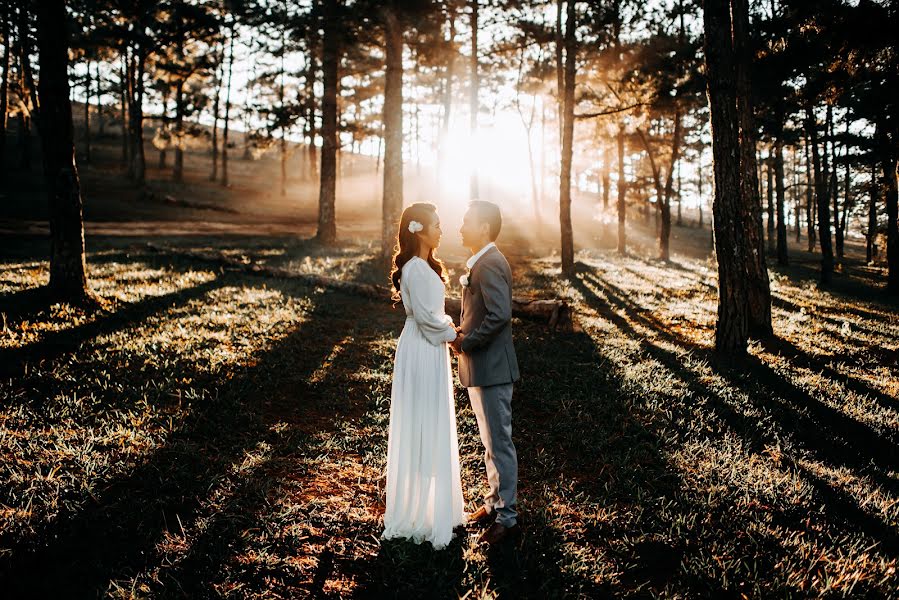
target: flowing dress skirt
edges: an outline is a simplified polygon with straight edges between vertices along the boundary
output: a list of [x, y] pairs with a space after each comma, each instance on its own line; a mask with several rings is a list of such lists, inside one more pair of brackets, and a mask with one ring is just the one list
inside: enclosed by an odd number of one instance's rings
[[453, 529], [467, 521], [462, 490], [451, 367], [448, 344], [433, 345], [425, 337], [411, 316], [406, 322], [397, 345], [392, 386], [386, 476], [387, 490], [383, 539], [408, 538], [417, 543], [429, 541], [435, 549], [445, 548], [453, 538]]

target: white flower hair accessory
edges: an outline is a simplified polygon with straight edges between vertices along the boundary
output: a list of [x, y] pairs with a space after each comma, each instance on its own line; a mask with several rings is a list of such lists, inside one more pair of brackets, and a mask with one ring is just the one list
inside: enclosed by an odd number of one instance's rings
[[408, 225], [408, 230], [413, 234], [423, 230], [423, 225], [415, 220], [411, 220]]

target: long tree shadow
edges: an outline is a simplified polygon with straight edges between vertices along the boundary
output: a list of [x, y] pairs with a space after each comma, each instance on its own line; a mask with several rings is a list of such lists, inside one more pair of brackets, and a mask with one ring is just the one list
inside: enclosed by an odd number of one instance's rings
[[[284, 369], [286, 357], [303, 357], [294, 367], [300, 377], [316, 369], [343, 332], [321, 326], [316, 320], [331, 311], [326, 302], [317, 301], [305, 321], [291, 334], [261, 354], [254, 366], [242, 367], [225, 380], [204, 380], [209, 396], [198, 400], [180, 428], [170, 434], [164, 443], [125, 476], [111, 482], [79, 511], [64, 516], [38, 533], [26, 546], [17, 549], [0, 564], [0, 587], [17, 597], [37, 595], [45, 597], [80, 597], [103, 593], [112, 577], [139, 572], [144, 568], [163, 532], [177, 530], [192, 519], [210, 488], [227, 476], [230, 467], [261, 441], [273, 441], [265, 417], [266, 392]], [[205, 374], [193, 372], [190, 365], [184, 364], [185, 377], [203, 380]], [[160, 308], [167, 302], [160, 301], [150, 305]], [[307, 344], [309, 338], [315, 339], [317, 343]]]
[[[651, 544], [635, 543], [624, 548], [610, 548], [609, 537], [615, 532], [597, 527], [585, 527], [585, 535], [572, 538], [566, 533], [568, 517], [554, 512], [559, 504], [578, 501], [555, 489], [556, 482], [572, 486], [579, 499], [594, 497], [630, 505], [652, 494], [676, 493], [677, 479], [658, 453], [658, 440], [630, 412], [626, 405], [613, 400], [620, 383], [601, 371], [594, 341], [583, 332], [554, 333], [537, 324], [517, 323], [516, 345], [524, 376], [515, 389], [513, 434], [519, 457], [519, 507], [523, 534], [520, 539], [483, 549], [483, 558], [470, 557], [468, 567], [460, 554], [481, 531], [472, 528], [466, 539], [454, 541], [448, 550], [437, 553], [404, 541], [382, 542], [377, 555], [360, 561], [353, 569], [365, 577], [354, 597], [454, 597], [463, 593], [453, 585], [464, 570], [470, 596], [492, 592], [503, 598], [613, 597], [613, 581], [621, 570], [625, 585], [637, 587], [649, 584], [660, 588], [676, 572], [683, 549], [674, 544], [664, 544], [666, 561], [650, 550]], [[601, 578], [565, 570], [570, 545], [601, 547], [610, 556], [607, 577]], [[458, 421], [464, 462], [475, 466], [476, 477], [483, 477], [482, 450], [467, 407]], [[596, 473], [597, 464], [608, 464], [601, 475]]]
[[[873, 313], [862, 313], [868, 316], [862, 316], [862, 323], [852, 323], [852, 327], [860, 329], [869, 335], [890, 338], [895, 341], [899, 341], [899, 331], [890, 331], [889, 324], [884, 322], [886, 317]], [[847, 305], [844, 310], [838, 311], [834, 309], [823, 309], [818, 305], [811, 314], [813, 318], [823, 321], [835, 327], [842, 327], [846, 321], [830, 315], [842, 315], [848, 313], [853, 313], [853, 307]], [[785, 311], [795, 313], [800, 313], [809, 308], [791, 299], [780, 293], [774, 292], [772, 296], [772, 305]], [[868, 322], [880, 323], [886, 326], [880, 330], [872, 329]], [[857, 340], [839, 340], [843, 343], [849, 342], [855, 345], [861, 345]], [[865, 343], [864, 346], [870, 349], [875, 345]]]
[[[75, 351], [83, 344], [97, 337], [121, 330], [150, 316], [172, 308], [185, 305], [206, 295], [211, 291], [223, 285], [222, 279], [216, 277], [210, 280], [188, 287], [157, 296], [147, 296], [138, 301], [127, 304], [111, 313], [107, 313], [89, 322], [66, 329], [50, 332], [38, 341], [20, 346], [0, 349], [0, 375], [19, 375], [32, 362], [51, 360], [64, 354]], [[28, 291], [20, 294], [30, 295]]]
[[[552, 333], [539, 326], [521, 323], [518, 327], [516, 346], [524, 374], [516, 389], [514, 404], [521, 485], [519, 495], [525, 503], [522, 515], [524, 534], [520, 545], [503, 545], [487, 550], [487, 572], [502, 598], [613, 597], [616, 590], [646, 586], [659, 590], [674, 577], [686, 548], [680, 539], [661, 542], [662, 552], [648, 539], [664, 536], [664, 522], [646, 522], [632, 544], [612, 545], [624, 532], [601, 523], [583, 526], [583, 533], [571, 533], [567, 510], [578, 510], [578, 503], [590, 501], [625, 506], [677, 496], [682, 482], [660, 453], [660, 440], [619, 397], [623, 382], [605, 368], [594, 341], [584, 332]], [[600, 579], [563, 570], [571, 544], [595, 548], [606, 555], [606, 575]]]
[[[801, 405], [821, 424], [828, 426], [846, 445], [846, 449], [853, 453], [872, 458], [883, 468], [896, 468], [899, 463], [895, 441], [883, 438], [879, 432], [831, 407], [785, 379], [760, 360], [750, 356], [735, 369], [728, 369], [709, 349], [683, 339], [663, 324], [658, 319], [628, 298], [620, 288], [591, 274], [591, 282], [601, 289], [607, 300], [626, 313], [631, 321], [638, 322], [657, 333], [668, 342], [676, 345], [705, 360], [740, 389], [750, 392], [752, 383], [760, 383], [775, 395], [793, 400], [802, 400]], [[801, 358], [800, 362], [813, 368], [832, 371], [794, 346], [790, 346], [794, 355]], [[876, 393], [860, 382], [855, 382], [867, 395]], [[781, 341], [768, 343], [784, 349], [788, 343]], [[837, 381], [843, 381], [850, 378], [839, 377]]]
[[[830, 464], [846, 466], [866, 474], [893, 493], [897, 492], [895, 481], [882, 473], [881, 469], [895, 468], [897, 458], [894, 444], [882, 439], [870, 428], [826, 406], [780, 376], [759, 360], [751, 357], [741, 364], [722, 365], [711, 352], [681, 339], [639, 306], [628, 300], [621, 290], [595, 276], [590, 276], [591, 289], [580, 278], [574, 283], [587, 303], [603, 317], [608, 319], [628, 337], [638, 340], [647, 354], [681, 379], [693, 394], [711, 400], [707, 408], [733, 431], [745, 439], [753, 453], [762, 454], [767, 446], [779, 443], [772, 430], [761, 428], [757, 419], [750, 418], [724, 403], [713, 390], [700, 383], [697, 377], [676, 354], [651, 341], [633, 327], [632, 322], [637, 322], [669, 342], [703, 359], [720, 375], [773, 417], [781, 430], [796, 436], [802, 446]], [[851, 497], [816, 478], [808, 478], [809, 482], [823, 498], [835, 508], [837, 518], [861, 526], [864, 531], [890, 552], [899, 550], [899, 535], [883, 520], [864, 511]], [[808, 410], [812, 416], [807, 416], [793, 407], [791, 401]], [[871, 470], [870, 460], [876, 461], [879, 469]], [[790, 402], [775, 402], [776, 397], [788, 398]], [[623, 312], [627, 317], [621, 316], [614, 308]]]
[[[372, 409], [366, 382], [350, 376], [367, 368], [371, 354], [364, 349], [402, 323], [400, 314], [381, 310], [372, 318], [357, 318], [371, 306], [367, 302], [333, 295], [341, 304], [314, 313], [333, 338], [316, 338], [315, 344], [328, 350], [327, 361], [315, 354], [302, 357], [303, 368], [291, 370], [285, 395], [284, 382], [259, 390], [263, 394], [280, 397], [276, 409], [262, 416], [267, 425], [281, 419], [303, 424], [297, 429], [302, 435], [282, 432], [278, 440], [269, 440], [272, 447], [266, 460], [239, 483], [227, 502], [204, 526], [202, 533], [194, 539], [184, 557], [174, 566], [165, 570], [159, 581], [163, 589], [175, 586], [191, 597], [202, 595], [211, 582], [207, 579], [233, 567], [234, 558], [244, 547], [243, 537], [247, 530], [265, 530], [263, 509], [269, 508], [272, 492], [277, 489], [277, 476], [271, 477], [269, 472], [288, 471], [293, 479], [309, 480], [322, 465], [310, 467], [302, 465], [304, 456], [327, 454], [328, 437], [344, 423], [357, 421], [366, 409]], [[328, 535], [328, 525], [307, 514], [304, 523], [320, 533], [303, 536], [303, 545], [319, 545], [323, 548], [311, 577], [284, 561], [276, 566], [253, 564], [253, 572], [237, 574], [240, 581], [261, 584], [269, 577], [282, 583], [287, 589], [300, 590], [312, 597], [338, 597], [341, 592], [325, 590], [327, 580], [352, 574], [364, 583], [379, 582], [393, 573], [380, 573], [377, 568], [387, 556], [415, 562], [419, 569], [426, 569], [441, 589], [456, 589], [463, 569], [461, 541], [457, 540], [444, 552], [431, 553], [427, 547], [400, 541], [384, 542], [377, 561], [361, 570], [356, 562], [349, 563], [337, 547], [372, 534], [366, 523], [330, 515], [341, 523], [340, 534]], [[276, 537], [265, 544], [269, 555], [291, 558], [297, 556], [296, 538]], [[300, 413], [294, 401], [314, 399], [311, 403], [323, 416], [317, 427], [310, 427], [306, 412]], [[401, 593], [402, 588], [395, 579], [390, 586], [379, 588], [378, 597], [391, 593]], [[305, 351], [304, 335], [298, 335], [291, 345], [295, 355]], [[335, 355], [331, 350], [338, 342], [353, 347]], [[310, 377], [323, 363], [327, 367], [320, 376]], [[266, 368], [280, 368], [273, 361]], [[308, 506], [301, 506], [302, 515]]]

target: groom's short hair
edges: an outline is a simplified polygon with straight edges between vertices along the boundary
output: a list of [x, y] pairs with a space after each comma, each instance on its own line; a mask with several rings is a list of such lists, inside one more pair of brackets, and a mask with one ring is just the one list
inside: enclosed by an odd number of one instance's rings
[[489, 236], [492, 242], [498, 238], [502, 225], [502, 218], [500, 208], [492, 202], [479, 200], [474, 200], [469, 203], [469, 208], [475, 211], [479, 220], [488, 224], [489, 228]]

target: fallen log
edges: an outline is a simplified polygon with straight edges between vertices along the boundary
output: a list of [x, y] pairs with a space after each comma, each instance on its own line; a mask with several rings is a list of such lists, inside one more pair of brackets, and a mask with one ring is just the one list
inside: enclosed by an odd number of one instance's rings
[[[160, 247], [153, 244], [146, 244], [151, 251], [197, 260], [214, 263], [257, 275], [302, 281], [306, 285], [326, 288], [351, 294], [390, 302], [392, 295], [387, 287], [377, 285], [347, 281], [315, 274], [301, 273], [278, 267], [271, 267], [252, 262], [244, 256], [240, 259], [227, 256], [223, 252], [207, 251], [190, 251]], [[570, 305], [563, 300], [551, 299], [536, 299], [513, 297], [513, 317], [546, 323], [552, 329], [569, 329], [572, 325]], [[460, 298], [448, 297], [445, 303], [447, 313], [454, 317], [456, 323], [461, 312], [461, 302]]]

